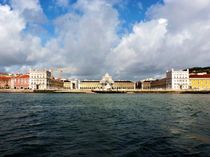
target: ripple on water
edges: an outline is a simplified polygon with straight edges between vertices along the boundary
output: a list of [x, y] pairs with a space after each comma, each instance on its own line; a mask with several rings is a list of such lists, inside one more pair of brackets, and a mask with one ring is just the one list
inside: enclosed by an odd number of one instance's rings
[[0, 94], [0, 156], [53, 156], [101, 156], [128, 156], [132, 157], [139, 156], [209, 156], [210, 152], [210, 125], [209, 121], [210, 117], [210, 97], [207, 95], [183, 95], [169, 94], [165, 95], [157, 94], [144, 94], [128, 95], [124, 94], [114, 95], [104, 95], [96, 94], [92, 95], [86, 94], [79, 95], [75, 94]]

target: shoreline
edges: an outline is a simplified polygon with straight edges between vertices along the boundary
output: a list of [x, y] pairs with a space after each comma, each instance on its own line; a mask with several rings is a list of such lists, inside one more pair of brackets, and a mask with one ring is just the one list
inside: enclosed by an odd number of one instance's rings
[[68, 90], [64, 89], [58, 90], [37, 90], [13, 89], [0, 89], [0, 93], [62, 93], [79, 94], [151, 94], [149, 93], [158, 94], [210, 94], [210, 90], [174, 90], [160, 90], [156, 89], [146, 90], [137, 89], [133, 90], [120, 90], [106, 91], [100, 92], [102, 91], [86, 90], [78, 90], [80, 89]]

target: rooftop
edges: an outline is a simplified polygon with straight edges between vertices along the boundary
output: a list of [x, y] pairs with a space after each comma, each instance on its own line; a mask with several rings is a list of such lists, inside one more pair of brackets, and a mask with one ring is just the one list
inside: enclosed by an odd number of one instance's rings
[[29, 75], [27, 74], [22, 74], [24, 75], [18, 75], [14, 77], [16, 78], [29, 78]]
[[0, 76], [0, 80], [8, 80], [12, 77], [9, 76]]
[[210, 78], [210, 74], [205, 74], [203, 75], [190, 75], [189, 78]]

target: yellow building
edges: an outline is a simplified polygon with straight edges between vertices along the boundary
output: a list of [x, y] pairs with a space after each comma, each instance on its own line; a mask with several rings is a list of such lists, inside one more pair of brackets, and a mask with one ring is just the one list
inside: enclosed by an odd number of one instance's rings
[[67, 80], [64, 80], [63, 85], [64, 89], [71, 89], [72, 88], [71, 85], [71, 81]]
[[131, 81], [123, 81], [119, 80], [121, 81], [114, 81], [113, 85], [113, 89], [135, 89], [135, 83]]
[[193, 89], [210, 89], [210, 74], [205, 74], [201, 75], [190, 75], [190, 88]]
[[97, 89], [104, 89], [108, 90], [115, 89], [135, 89], [135, 83], [131, 81], [122, 81], [124, 80], [117, 81], [113, 81], [111, 76], [107, 73], [106, 73], [99, 82], [99, 80], [85, 80], [80, 82], [80, 89], [90, 89], [88, 90]]
[[86, 81], [81, 81], [80, 84], [80, 89], [101, 89], [102, 87], [102, 86], [99, 80], [84, 80]]

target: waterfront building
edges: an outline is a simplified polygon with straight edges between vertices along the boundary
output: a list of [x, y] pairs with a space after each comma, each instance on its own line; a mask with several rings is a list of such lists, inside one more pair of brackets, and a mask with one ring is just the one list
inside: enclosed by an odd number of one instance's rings
[[174, 90], [183, 89], [188, 89], [189, 87], [189, 69], [185, 70], [187, 71], [180, 70], [176, 71], [173, 69], [171, 71], [167, 71], [166, 74], [166, 88], [169, 89], [176, 89]]
[[60, 79], [55, 79], [52, 75], [50, 71], [46, 70], [30, 70], [29, 79], [29, 88], [34, 90], [35, 89], [45, 90], [46, 89], [58, 89], [63, 88], [63, 81], [59, 80]]
[[117, 80], [119, 81], [114, 81], [113, 88], [114, 89], [135, 89], [135, 83], [131, 81], [125, 80]]
[[71, 89], [80, 89], [80, 80], [76, 79], [72, 79], [70, 80], [71, 82]]
[[80, 81], [77, 79], [73, 79], [69, 80], [65, 80], [63, 81], [63, 85], [64, 89], [79, 89]]
[[52, 78], [50, 78], [49, 81], [49, 85], [48, 89], [63, 89], [63, 81], [59, 79], [55, 79], [54, 77]]
[[11, 82], [10, 84], [12, 89], [29, 89], [29, 74], [17, 74], [19, 75], [15, 75], [11, 77]]
[[30, 70], [30, 76], [29, 74], [30, 78], [29, 83], [29, 88], [34, 90], [35, 89], [49, 89], [50, 85], [50, 80], [52, 76], [51, 77], [51, 72], [47, 70]]
[[151, 82], [151, 89], [166, 89], [166, 78], [161, 78], [163, 79], [159, 79], [152, 81]]
[[114, 81], [113, 81], [111, 76], [107, 73], [102, 77], [102, 78], [100, 82], [101, 86], [102, 84], [102, 89], [107, 90], [111, 90], [114, 83]]
[[86, 89], [90, 90], [95, 89], [102, 89], [106, 90], [117, 89], [135, 89], [135, 83], [131, 81], [123, 80], [114, 81], [111, 76], [107, 73], [101, 78], [103, 79], [99, 80], [88, 80], [80, 81], [80, 89]]
[[142, 81], [136, 81], [135, 86], [136, 89], [141, 89], [142, 85]]
[[202, 73], [204, 74], [199, 73], [201, 74], [194, 74], [190, 75], [189, 80], [190, 78], [190, 88], [193, 89], [210, 89], [210, 74]]
[[0, 89], [6, 89], [10, 88], [10, 84], [11, 82], [10, 81], [11, 77], [6, 75], [0, 75]]
[[82, 80], [84, 81], [80, 81], [80, 89], [102, 89], [102, 85], [99, 80]]
[[63, 83], [64, 90], [65, 89], [72, 89], [71, 83], [72, 82], [68, 80], [64, 80]]
[[142, 80], [141, 89], [151, 89], [151, 84], [152, 80], [144, 80], [143, 82]]
[[139, 81], [138, 81], [135, 83], [136, 89], [151, 89], [151, 82], [155, 80], [156, 79], [151, 78], [147, 78], [147, 79]]

